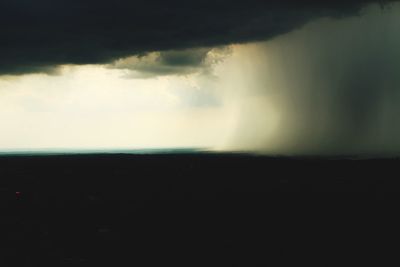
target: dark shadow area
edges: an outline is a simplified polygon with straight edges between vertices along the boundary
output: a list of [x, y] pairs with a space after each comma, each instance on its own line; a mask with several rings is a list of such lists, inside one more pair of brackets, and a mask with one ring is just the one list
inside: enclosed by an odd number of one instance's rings
[[[229, 266], [233, 264], [268, 263], [273, 259], [294, 261], [313, 260], [321, 256], [324, 262], [332, 262], [344, 256], [372, 258], [382, 245], [383, 237], [393, 237], [390, 217], [397, 213], [389, 207], [396, 203], [393, 192], [400, 192], [399, 159], [357, 160], [306, 158], [273, 158], [234, 154], [200, 154], [126, 155], [23, 156], [0, 157], [0, 241], [2, 246], [0, 266], [159, 266], [163, 265], [208, 266]], [[382, 224], [375, 224], [377, 218]]]

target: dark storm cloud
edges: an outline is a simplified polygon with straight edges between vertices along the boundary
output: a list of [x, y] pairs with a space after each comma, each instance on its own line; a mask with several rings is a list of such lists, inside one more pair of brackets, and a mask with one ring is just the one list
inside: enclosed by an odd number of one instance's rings
[[[119, 58], [147, 53], [153, 51], [174, 50], [188, 48], [212, 46], [249, 41], [267, 39], [292, 30], [315, 18], [323, 16], [344, 16], [357, 14], [361, 7], [372, 0], [334, 1], [272, 1], [250, 0], [243, 1], [213, 0], [194, 1], [172, 0], [144, 0], [140, 1], [118, 0], [109, 1], [101, 0], [2, 0], [0, 4], [0, 74], [16, 74], [45, 71], [60, 64], [86, 64], [107, 63]], [[173, 56], [163, 58], [167, 65], [192, 65], [200, 62], [198, 58], [178, 58]]]

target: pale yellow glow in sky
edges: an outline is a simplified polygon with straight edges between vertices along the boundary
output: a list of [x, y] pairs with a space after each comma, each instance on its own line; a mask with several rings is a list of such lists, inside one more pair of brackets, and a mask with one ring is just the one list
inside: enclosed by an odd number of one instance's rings
[[147, 79], [127, 79], [123, 70], [112, 69], [100, 66], [62, 66], [58, 76], [50, 76], [42, 74], [25, 75], [20, 77], [0, 77], [0, 150], [18, 149], [75, 148], [145, 148], [190, 147], [213, 148], [224, 143], [232, 126], [229, 110], [220, 93], [213, 88], [202, 88], [203, 85], [215, 86], [213, 79], [209, 82], [205, 82], [208, 78], [193, 74], [185, 76], [166, 76]]
[[[273, 134], [278, 125], [279, 116], [273, 106], [265, 95], [255, 95], [251, 87], [255, 87], [251, 72], [256, 58], [258, 45], [233, 45], [225, 50], [211, 50], [207, 59], [212, 63], [205, 66], [212, 69], [181, 75], [171, 75], [146, 78], [134, 78], [131, 70], [121, 69], [114, 69], [107, 65], [61, 66], [57, 75], [33, 74], [14, 77], [0, 77], [0, 151], [32, 149], [115, 149], [170, 148], [205, 148], [219, 151], [236, 149], [241, 150], [246, 148], [242, 141], [248, 139], [264, 139]], [[249, 113], [258, 115], [249, 120], [245, 118]], [[225, 51], [231, 51], [224, 56]], [[244, 124], [240, 121], [250, 122]]]

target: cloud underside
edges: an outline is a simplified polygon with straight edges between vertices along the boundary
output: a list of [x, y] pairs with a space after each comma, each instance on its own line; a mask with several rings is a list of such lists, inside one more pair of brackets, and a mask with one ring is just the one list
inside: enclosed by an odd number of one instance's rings
[[111, 68], [129, 70], [130, 72], [126, 76], [133, 78], [148, 78], [171, 75], [187, 75], [195, 73], [209, 74], [212, 73], [212, 67], [218, 63], [223, 61], [226, 56], [230, 54], [230, 50], [228, 46], [221, 48], [200, 48], [192, 49], [174, 50], [158, 52], [151, 52], [144, 56], [133, 56], [117, 60], [108, 66]]
[[[365, 4], [378, 1], [369, 0], [339, 1], [260, 1], [256, 0], [238, 1], [221, 0], [217, 1], [191, 1], [173, 0], [169, 1], [153, 0], [140, 1], [118, 0], [112, 2], [103, 0], [61, 0], [15, 1], [8, 0], [0, 2], [0, 74], [21, 74], [33, 72], [51, 72], [55, 66], [66, 64], [103, 64], [134, 55], [143, 56], [150, 52], [159, 51], [173, 51], [269, 39], [297, 28], [314, 19], [321, 17], [336, 17], [356, 15]], [[191, 72], [203, 65], [207, 50], [195, 50], [194, 55], [169, 53], [159, 55], [159, 60], [164, 60], [157, 68], [143, 64], [137, 67], [148, 75]]]

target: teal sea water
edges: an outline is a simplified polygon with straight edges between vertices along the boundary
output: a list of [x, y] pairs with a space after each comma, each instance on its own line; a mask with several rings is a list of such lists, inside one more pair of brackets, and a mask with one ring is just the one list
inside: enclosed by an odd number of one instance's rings
[[68, 155], [91, 154], [125, 154], [138, 155], [161, 154], [182, 154], [203, 153], [210, 152], [210, 149], [200, 148], [153, 148], [149, 149], [24, 149], [6, 150], [0, 151], [0, 156], [20, 155], [23, 156], [30, 155], [28, 156], [41, 155]]

